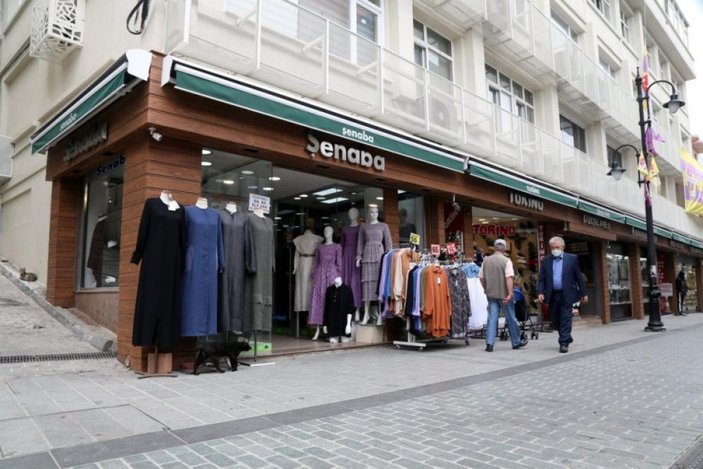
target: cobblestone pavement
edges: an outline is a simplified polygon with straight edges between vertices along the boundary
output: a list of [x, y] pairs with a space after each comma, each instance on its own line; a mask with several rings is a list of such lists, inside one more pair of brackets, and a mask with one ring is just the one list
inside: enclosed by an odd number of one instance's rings
[[[141, 380], [114, 360], [84, 360], [0, 365], [0, 467], [69, 467], [88, 463], [92, 467], [126, 467], [215, 467], [233, 464], [243, 467], [326, 467], [330, 466], [423, 467], [479, 466], [504, 467], [667, 467], [703, 433], [703, 369], [694, 358], [702, 356], [703, 313], [682, 317], [664, 316], [669, 333], [645, 334], [643, 320], [576, 329], [570, 354], [558, 354], [555, 334], [543, 333], [524, 350], [512, 351], [507, 342], [498, 342], [494, 354], [484, 353], [482, 340], [472, 340], [472, 346], [448, 345], [422, 352], [399, 351], [386, 347], [276, 359], [275, 366], [241, 368], [235, 373], [216, 373]], [[76, 352], [83, 343], [73, 343], [61, 325], [45, 322], [48, 343], [63, 347], [59, 351]], [[0, 306], [0, 344], [12, 330], [13, 306]], [[43, 321], [42, 310], [19, 296], [14, 301], [25, 302], [30, 314]]]

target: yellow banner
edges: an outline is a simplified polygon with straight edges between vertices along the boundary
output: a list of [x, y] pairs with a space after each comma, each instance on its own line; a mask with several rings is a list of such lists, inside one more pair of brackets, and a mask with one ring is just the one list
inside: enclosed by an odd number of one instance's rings
[[703, 166], [683, 148], [680, 150], [681, 162], [681, 167], [683, 175], [685, 208], [685, 212], [703, 216]]

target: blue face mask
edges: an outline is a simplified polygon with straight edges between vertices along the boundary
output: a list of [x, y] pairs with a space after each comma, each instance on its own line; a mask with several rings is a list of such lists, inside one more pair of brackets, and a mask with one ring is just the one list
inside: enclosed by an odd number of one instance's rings
[[560, 257], [563, 253], [564, 252], [560, 249], [553, 249], [552, 248], [551, 253], [554, 257]]

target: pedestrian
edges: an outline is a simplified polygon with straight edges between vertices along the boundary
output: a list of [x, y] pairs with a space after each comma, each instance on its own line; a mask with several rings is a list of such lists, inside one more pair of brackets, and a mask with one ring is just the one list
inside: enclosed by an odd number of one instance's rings
[[684, 306], [685, 298], [688, 288], [686, 282], [686, 275], [683, 269], [681, 269], [678, 274], [675, 284], [676, 284], [677, 294], [679, 308], [679, 314], [685, 316]]
[[498, 238], [494, 243], [494, 253], [484, 258], [479, 273], [480, 281], [485, 290], [488, 302], [488, 320], [486, 338], [486, 351], [492, 353], [497, 333], [499, 311], [503, 310], [508, 328], [513, 349], [519, 349], [527, 344], [527, 339], [521, 339], [518, 324], [515, 317], [515, 309], [513, 297], [514, 271], [512, 261], [505, 255], [506, 241]]
[[586, 304], [588, 300], [584, 279], [576, 255], [564, 252], [565, 244], [563, 238], [556, 236], [549, 240], [551, 254], [545, 257], [540, 267], [538, 285], [538, 301], [548, 303], [549, 318], [552, 325], [559, 333], [559, 351], [567, 354], [569, 345], [573, 340], [571, 333], [573, 312], [573, 305], [578, 302], [582, 305]]

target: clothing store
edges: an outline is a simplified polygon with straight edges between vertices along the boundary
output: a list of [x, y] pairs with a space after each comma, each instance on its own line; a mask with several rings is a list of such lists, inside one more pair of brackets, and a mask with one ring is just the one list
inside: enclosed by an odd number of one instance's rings
[[[467, 294], [477, 312], [481, 302], [476, 298], [477, 264], [498, 236], [507, 240], [525, 294], [533, 304], [537, 266], [547, 240], [571, 227], [576, 244], [582, 213], [574, 196], [422, 139], [251, 85], [215, 71], [143, 51], [131, 51], [33, 135], [33, 151], [47, 154], [47, 180], [53, 183], [47, 297], [53, 305], [75, 308], [118, 334], [118, 357], [137, 371], [149, 369], [152, 357], [163, 372], [192, 362], [201, 338], [223, 333], [249, 337], [249, 357], [356, 346], [402, 339], [404, 331], [421, 328], [432, 337], [462, 338], [479, 318], [462, 303]], [[584, 258], [596, 252], [593, 282], [605, 275], [605, 244], [611, 238], [593, 231]], [[598, 304], [604, 323], [609, 321], [607, 301]], [[434, 289], [417, 290], [429, 278]], [[429, 313], [417, 310], [418, 301], [429, 306]], [[696, 283], [702, 277], [696, 264]]]

